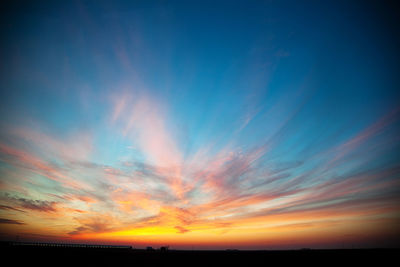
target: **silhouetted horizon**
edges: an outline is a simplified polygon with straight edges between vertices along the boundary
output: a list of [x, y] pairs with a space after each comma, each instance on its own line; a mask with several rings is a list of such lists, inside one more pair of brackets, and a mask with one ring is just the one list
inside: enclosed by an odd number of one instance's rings
[[87, 264], [99, 266], [120, 265], [126, 266], [134, 264], [138, 265], [165, 264], [200, 266], [209, 265], [245, 264], [248, 266], [256, 265], [267, 261], [269, 264], [288, 263], [319, 265], [321, 260], [324, 261], [328, 260], [332, 263], [339, 264], [344, 262], [355, 264], [367, 263], [369, 264], [380, 263], [378, 264], [392, 263], [396, 259], [400, 249], [367, 249], [315, 250], [306, 249], [294, 250], [252, 250], [254, 251], [243, 250], [154, 250], [123, 248], [68, 247], [56, 246], [18, 246], [1, 244], [0, 251], [4, 253], [4, 260], [12, 261], [16, 264], [38, 264], [42, 266], [52, 265], [60, 259], [63, 259], [63, 265], [87, 266]]

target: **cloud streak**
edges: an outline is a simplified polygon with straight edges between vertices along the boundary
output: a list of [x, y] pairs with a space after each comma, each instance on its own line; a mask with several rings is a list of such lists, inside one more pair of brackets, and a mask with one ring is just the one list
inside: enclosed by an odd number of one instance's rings
[[2, 218], [0, 218], [0, 224], [10, 224], [19, 225], [23, 225], [26, 224], [20, 221], [8, 219]]
[[[347, 229], [339, 220], [344, 217], [356, 221], [363, 219], [372, 224], [379, 216], [395, 217], [400, 175], [399, 165], [366, 167], [355, 170], [344, 168], [352, 161], [344, 161], [347, 155], [367, 146], [378, 134], [388, 130], [397, 120], [396, 112], [387, 115], [356, 135], [350, 137], [339, 145], [330, 146], [325, 150], [309, 157], [288, 159], [283, 156], [274, 154], [284, 141], [284, 137], [291, 134], [290, 129], [300, 109], [287, 114], [270, 136], [246, 148], [235, 146], [234, 139], [217, 146], [214, 140], [197, 150], [187, 154], [169, 127], [166, 108], [149, 95], [126, 93], [111, 95], [111, 106], [107, 123], [120, 138], [133, 149], [130, 156], [110, 164], [94, 161], [93, 156], [93, 137], [74, 138], [65, 140], [31, 130], [25, 132], [13, 130], [13, 143], [0, 143], [0, 161], [28, 178], [19, 180], [18, 186], [26, 190], [17, 191], [5, 188], [0, 209], [5, 212], [1, 223], [17, 226], [35, 224], [31, 222], [52, 219], [53, 223], [62, 222], [63, 216], [70, 216], [61, 236], [78, 240], [113, 240], [117, 238], [124, 240], [147, 236], [149, 242], [155, 237], [171, 238], [175, 235], [186, 238], [186, 242], [200, 242], [198, 234], [211, 235], [222, 242], [225, 236], [238, 241], [242, 233], [264, 233], [308, 231], [322, 227], [334, 227], [346, 233]], [[31, 220], [16, 219], [15, 212], [32, 216]], [[245, 129], [243, 125], [233, 138]], [[17, 146], [22, 140], [26, 146]], [[5, 185], [14, 184], [10, 179]], [[36, 176], [44, 178], [40, 183]]]

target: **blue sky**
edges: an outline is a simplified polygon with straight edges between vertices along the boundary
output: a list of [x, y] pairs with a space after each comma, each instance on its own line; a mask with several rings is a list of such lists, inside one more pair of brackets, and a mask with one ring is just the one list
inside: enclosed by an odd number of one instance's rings
[[[176, 246], [188, 246], [191, 240], [207, 247], [224, 247], [223, 238], [246, 248], [269, 246], [288, 247], [284, 238], [271, 238], [275, 225], [268, 224], [270, 214], [297, 211], [328, 211], [332, 214], [318, 221], [299, 212], [298, 219], [284, 217], [278, 226], [288, 225], [283, 236], [293, 234], [295, 245], [335, 246], [336, 242], [328, 233], [333, 220], [338, 231], [350, 243], [369, 246], [374, 242], [399, 232], [392, 227], [398, 223], [399, 143], [398, 32], [392, 7], [371, 2], [343, 1], [117, 1], [70, 1], [59, 3], [45, 2], [8, 4], [2, 17], [1, 72], [1, 113], [0, 152], [2, 236], [15, 232], [30, 239], [34, 233], [42, 233], [44, 222], [55, 224], [46, 239], [64, 239], [105, 240], [109, 242], [130, 242], [153, 226], [157, 229], [139, 242], [155, 242], [152, 238], [176, 239]], [[304, 236], [289, 227], [300, 223], [311, 224]], [[347, 227], [340, 225], [338, 214], [350, 219]], [[195, 239], [204, 230], [209, 242]], [[253, 238], [257, 233], [266, 235], [262, 242]], [[367, 212], [370, 205], [377, 208], [375, 214]], [[232, 207], [224, 207], [229, 200], [238, 204]], [[97, 222], [105, 214], [110, 218], [105, 222]], [[365, 220], [359, 230], [351, 228]], [[322, 239], [313, 238], [323, 231]], [[72, 219], [62, 221], [67, 213]], [[333, 194], [324, 199], [324, 192]], [[136, 233], [130, 229], [145, 229]]]

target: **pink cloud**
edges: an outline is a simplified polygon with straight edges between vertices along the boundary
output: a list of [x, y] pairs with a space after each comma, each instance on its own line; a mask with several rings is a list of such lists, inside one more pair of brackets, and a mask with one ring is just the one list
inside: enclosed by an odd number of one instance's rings
[[120, 95], [114, 102], [112, 121], [121, 123], [124, 134], [133, 139], [137, 137], [140, 148], [154, 164], [168, 167], [180, 164], [182, 159], [181, 154], [176, 144], [167, 128], [167, 119], [160, 103], [154, 99], [142, 94], [134, 95], [128, 93]]
[[123, 94], [118, 98], [114, 100], [112, 121], [120, 126], [123, 134], [135, 142], [140, 150], [150, 162], [157, 166], [158, 173], [163, 176], [169, 181], [171, 188], [175, 193], [178, 198], [182, 198], [184, 191], [182, 180], [182, 155], [175, 141], [168, 130], [167, 125], [167, 119], [163, 110], [159, 102], [143, 94], [134, 95], [130, 94]]
[[71, 160], [84, 160], [89, 158], [93, 151], [93, 138], [91, 134], [87, 132], [78, 132], [69, 135], [64, 138], [56, 137], [26, 127], [15, 127], [8, 129], [9, 133], [18, 138], [20, 138], [33, 144], [35, 147], [40, 148], [39, 152], [42, 154], [52, 155], [62, 159]]
[[48, 178], [59, 182], [65, 186], [72, 188], [79, 189], [86, 188], [89, 186], [79, 181], [75, 181], [66, 175], [59, 169], [49, 164], [45, 161], [35, 155], [23, 150], [18, 149], [8, 146], [4, 144], [0, 144], [0, 151], [2, 160], [8, 163], [16, 166], [25, 168], [29, 169], [33, 172]]
[[366, 128], [362, 131], [339, 146], [333, 149], [338, 153], [332, 160], [327, 163], [327, 169], [331, 168], [347, 155], [361, 146], [361, 145], [381, 132], [387, 127], [398, 119], [398, 115], [400, 108], [396, 108], [387, 114], [371, 125]]

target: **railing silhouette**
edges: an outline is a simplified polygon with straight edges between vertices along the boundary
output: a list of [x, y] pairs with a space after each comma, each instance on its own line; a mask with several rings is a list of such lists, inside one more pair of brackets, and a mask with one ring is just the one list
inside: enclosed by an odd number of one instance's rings
[[111, 249], [109, 248], [118, 249], [132, 249], [132, 246], [111, 245], [88, 244], [65, 243], [52, 243], [32, 242], [11, 242], [11, 244], [9, 245], [16, 246], [25, 246], [46, 247], [55, 247], [76, 248], [98, 248]]

